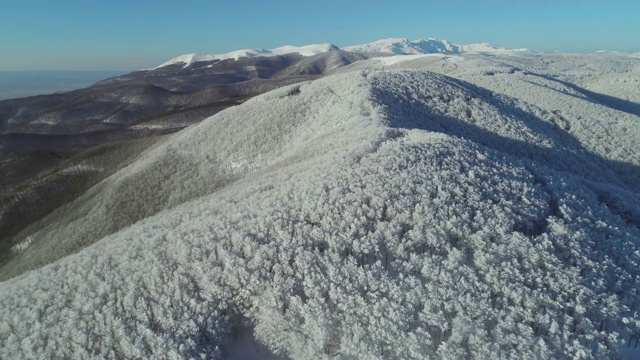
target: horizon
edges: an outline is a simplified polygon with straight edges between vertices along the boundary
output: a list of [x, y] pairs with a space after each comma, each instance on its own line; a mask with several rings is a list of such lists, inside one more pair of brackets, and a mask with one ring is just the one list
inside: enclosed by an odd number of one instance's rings
[[318, 43], [330, 43], [341, 47], [397, 37], [411, 40], [434, 37], [459, 44], [487, 43], [506, 48], [528, 48], [537, 52], [566, 52], [585, 53], [606, 50], [632, 53], [640, 51], [640, 44], [635, 36], [640, 30], [635, 14], [640, 13], [640, 4], [630, 1], [602, 2], [573, 0], [562, 4], [547, 1], [515, 1], [491, 0], [480, 3], [467, 0], [458, 0], [447, 3], [408, 1], [391, 4], [358, 0], [346, 3], [333, 0], [324, 1], [320, 10], [308, 2], [291, 3], [279, 0], [268, 4], [255, 1], [223, 1], [215, 5], [202, 0], [190, 0], [180, 3], [162, 0], [150, 5], [138, 2], [65, 0], [53, 4], [40, 0], [26, 0], [0, 5], [0, 39], [6, 54], [17, 54], [0, 58], [0, 71], [74, 70], [79, 71], [129, 71], [153, 67], [177, 56], [190, 53], [217, 54], [248, 48], [274, 48], [286, 45], [299, 46]]

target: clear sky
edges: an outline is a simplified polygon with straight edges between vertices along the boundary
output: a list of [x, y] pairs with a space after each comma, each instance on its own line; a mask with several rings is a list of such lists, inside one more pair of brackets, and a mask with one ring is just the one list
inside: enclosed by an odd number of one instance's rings
[[329, 42], [341, 47], [391, 37], [419, 38], [436, 37], [460, 44], [486, 42], [505, 47], [525, 47], [540, 51], [562, 50], [579, 52], [601, 50], [640, 51], [640, 0], [441, 0], [437, 1], [319, 0], [314, 1], [244, 0], [0, 0], [0, 70], [70, 69], [81, 70], [130, 70], [155, 66], [178, 55], [194, 52], [208, 54], [221, 53], [244, 48], [272, 48], [287, 44], [298, 45]]

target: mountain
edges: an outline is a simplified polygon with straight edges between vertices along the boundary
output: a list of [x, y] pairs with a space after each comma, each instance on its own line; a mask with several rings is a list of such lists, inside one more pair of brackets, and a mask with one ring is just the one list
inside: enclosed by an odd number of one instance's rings
[[186, 69], [180, 63], [153, 70], [139, 71], [103, 80], [87, 88], [56, 94], [0, 101], [0, 172], [4, 175], [0, 186], [0, 267], [11, 255], [8, 248], [14, 236], [28, 225], [78, 196], [114, 171], [131, 157], [152, 146], [159, 137], [178, 131], [228, 107], [237, 105], [256, 95], [289, 84], [315, 78], [340, 67], [365, 58], [361, 55], [339, 51], [332, 51], [313, 56], [294, 54], [200, 62]]
[[376, 41], [370, 43], [343, 47], [347, 51], [360, 52], [383, 53], [410, 55], [430, 53], [460, 53], [460, 46], [447, 42], [449, 41], [431, 38], [429, 39], [420, 39], [413, 42], [403, 38], [390, 38]]
[[304, 56], [312, 56], [331, 51], [340, 50], [334, 45], [327, 43], [323, 44], [315, 44], [298, 47], [288, 45], [272, 49], [247, 49], [234, 51], [227, 53], [215, 55], [190, 54], [178, 56], [160, 65], [155, 69], [174, 64], [185, 64], [182, 66], [187, 67], [196, 62], [219, 60], [232, 59], [238, 60], [239, 58], [252, 57], [261, 57], [282, 55], [289, 54], [298, 54]]
[[[157, 143], [43, 222], [49, 224], [12, 248], [22, 262], [49, 262], [51, 257], [63, 257], [51, 265], [0, 284], [0, 356], [5, 357], [153, 357], [156, 353], [178, 358], [229, 357], [248, 348], [259, 358], [281, 355], [297, 359], [339, 357], [419, 358], [508, 358], [515, 352], [524, 358], [620, 357], [621, 349], [638, 330], [639, 284], [638, 157], [631, 163], [618, 162], [611, 155], [590, 150], [590, 144], [556, 125], [569, 120], [574, 132], [583, 121], [548, 112], [536, 106], [454, 78], [420, 70], [352, 71], [273, 90], [226, 110]], [[624, 137], [613, 140], [616, 147], [638, 148]], [[627, 132], [639, 133], [638, 123], [627, 122]]]
[[511, 54], [528, 52], [528, 49], [512, 49], [498, 48], [486, 43], [479, 44], [459, 45], [435, 38], [425, 38], [412, 41], [402, 38], [388, 38], [370, 43], [339, 48], [329, 43], [308, 45], [299, 47], [293, 46], [284, 46], [273, 49], [245, 49], [217, 55], [188, 54], [179, 56], [163, 63], [154, 69], [158, 69], [167, 66], [179, 64], [186, 68], [197, 62], [208, 62], [219, 60], [272, 56], [288, 54], [299, 54], [303, 56], [312, 56], [327, 52], [340, 50], [357, 53], [414, 55], [421, 54], [441, 53], [450, 54], [471, 53], [494, 54]]
[[438, 53], [449, 54], [473, 53], [494, 54], [494, 53], [505, 54], [524, 52], [529, 51], [526, 49], [512, 49], [498, 48], [487, 43], [479, 44], [459, 45], [451, 43], [446, 40], [442, 40], [434, 38], [425, 38], [412, 41], [402, 38], [391, 38], [375, 41], [370, 43], [343, 47], [342, 50], [363, 53], [381, 53], [407, 55]]
[[640, 116], [640, 59], [617, 53], [569, 54], [565, 53], [521, 55], [464, 51], [461, 45], [456, 51], [393, 56], [389, 53], [334, 50], [311, 56], [295, 54], [230, 58], [173, 64], [114, 77], [75, 92], [0, 101], [0, 322], [0, 358], [201, 358], [260, 359], [396, 358], [408, 359], [515, 358], [558, 359], [587, 358], [637, 359], [640, 328]]

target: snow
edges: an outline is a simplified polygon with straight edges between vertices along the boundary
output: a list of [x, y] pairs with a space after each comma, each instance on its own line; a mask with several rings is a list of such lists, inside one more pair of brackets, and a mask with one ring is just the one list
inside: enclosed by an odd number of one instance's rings
[[[343, 47], [342, 49], [346, 51], [361, 52], [384, 53], [388, 53], [406, 55], [410, 55], [423, 54], [424, 52], [419, 49], [407, 39], [403, 38], [391, 38], [387, 39], [383, 39], [372, 42], [371, 43], [355, 45]], [[441, 52], [440, 50], [435, 52]]]
[[339, 48], [332, 44], [328, 43], [322, 44], [315, 44], [297, 47], [295, 46], [284, 46], [270, 50], [271, 53], [281, 55], [292, 53], [297, 53], [303, 56], [312, 56], [327, 52], [332, 51], [338, 50]]
[[387, 57], [382, 57], [372, 58], [378, 61], [385, 65], [392, 65], [396, 64], [400, 62], [413, 60], [418, 59], [424, 57], [438, 57], [440, 58], [445, 57], [438, 54], [415, 54], [413, 55], [398, 55]]
[[474, 44], [462, 45], [460, 46], [461, 52], [468, 53], [494, 54], [498, 54], [507, 55], [512, 54], [527, 53], [531, 51], [525, 48], [509, 49], [504, 48], [496, 47], [488, 43], [482, 43], [480, 44]]
[[32, 238], [31, 237], [27, 237], [25, 240], [17, 244], [13, 245], [10, 249], [10, 251], [16, 253], [20, 253], [24, 251], [30, 244], [32, 240]]
[[458, 65], [464, 61], [464, 58], [460, 56], [439, 54], [416, 54], [412, 55], [398, 55], [386, 57], [380, 57], [372, 58], [372, 60], [376, 60], [383, 64], [388, 66], [397, 64], [403, 62], [415, 60], [425, 58], [431, 58], [444, 59], [450, 61], [453, 65]]
[[411, 41], [403, 38], [390, 38], [376, 41], [371, 43], [342, 47], [343, 50], [356, 52], [389, 53], [403, 55], [410, 55], [436, 53], [454, 54], [469, 53], [494, 54], [513, 54], [530, 52], [528, 49], [508, 49], [495, 47], [488, 43], [461, 45], [451, 43], [446, 40], [434, 38], [424, 38]]
[[167, 61], [155, 68], [160, 68], [166, 66], [180, 63], [184, 63], [185, 67], [191, 64], [196, 62], [216, 60], [216, 55], [203, 55], [194, 53], [190, 54], [182, 55]]
[[311, 56], [331, 51], [339, 50], [336, 46], [328, 43], [316, 44], [301, 46], [292, 46], [288, 45], [272, 49], [246, 49], [234, 51], [222, 54], [212, 55], [206, 55], [194, 54], [182, 55], [163, 63], [155, 68], [156, 69], [175, 64], [184, 64], [185, 68], [196, 62], [231, 59], [238, 60], [239, 58], [265, 56], [275, 56], [293, 53], [299, 54], [303, 56]]
[[[167, 138], [71, 203], [41, 221], [50, 225], [28, 238], [30, 243], [6, 269], [32, 271], [0, 283], [0, 358], [166, 358], [283, 357], [298, 359], [333, 358], [537, 358], [619, 358], [640, 332], [640, 286], [640, 122], [636, 113], [613, 108], [548, 75], [514, 70], [515, 66], [535, 66], [540, 58], [463, 56], [464, 61], [437, 61], [427, 56], [393, 63], [413, 70], [379, 70], [385, 60], [377, 59], [358, 65], [369, 67], [281, 88], [254, 98]], [[594, 65], [612, 63], [608, 60], [591, 59]]]
[[216, 55], [208, 55], [192, 54], [182, 55], [163, 63], [154, 69], [176, 64], [184, 64], [185, 68], [196, 62], [218, 60], [232, 59], [236, 60], [243, 57], [274, 56], [295, 53], [305, 56], [312, 56], [332, 51], [340, 50], [364, 53], [383, 53], [405, 55], [434, 54], [432, 53], [453, 54], [472, 53], [489, 55], [493, 54], [512, 55], [530, 53], [529, 49], [508, 49], [495, 47], [488, 43], [461, 45], [450, 43], [449, 41], [435, 38], [424, 38], [411, 41], [404, 38], [388, 38], [365, 44], [355, 45], [339, 48], [332, 44], [328, 43], [299, 46], [293, 46], [287, 45], [272, 49], [244, 49]]

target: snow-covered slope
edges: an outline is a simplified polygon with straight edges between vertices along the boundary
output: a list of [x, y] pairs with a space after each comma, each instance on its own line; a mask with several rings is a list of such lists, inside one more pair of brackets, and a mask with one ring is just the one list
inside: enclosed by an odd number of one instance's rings
[[529, 49], [523, 48], [510, 49], [506, 48], [496, 47], [488, 43], [480, 43], [478, 44], [474, 44], [460, 45], [460, 51], [466, 53], [494, 54], [500, 54], [504, 55], [525, 53], [529, 53], [530, 51]]
[[[94, 242], [83, 250], [31, 273], [0, 283], [0, 358], [78, 358], [221, 357], [236, 354], [233, 348], [255, 342], [258, 359], [278, 353], [295, 359], [350, 358], [616, 358], [640, 332], [640, 217], [637, 161], [616, 161], [617, 154], [602, 153], [561, 127], [563, 116], [451, 77], [415, 71], [353, 71], [275, 90], [220, 113], [169, 138], [59, 212], [56, 220], [21, 247], [24, 262], [60, 257]], [[637, 151], [626, 136], [608, 144]], [[640, 134], [640, 123], [628, 122], [626, 132]]]
[[185, 64], [185, 67], [193, 63], [198, 62], [215, 60], [217, 55], [206, 55], [193, 53], [191, 54], [187, 54], [176, 57], [165, 62], [155, 68], [158, 68], [175, 64]]
[[[640, 166], [640, 133], [631, 130], [639, 123], [640, 109], [640, 61], [625, 54], [559, 54], [524, 56], [500, 56], [428, 54], [418, 55], [401, 55], [369, 59], [337, 70], [339, 72], [347, 72], [359, 69], [417, 69], [437, 72], [473, 83], [479, 86], [534, 104], [543, 112], [555, 115], [556, 125], [574, 137], [589, 150], [613, 161]], [[630, 178], [627, 183], [640, 184], [636, 178]]]
[[403, 38], [391, 38], [375, 41], [370, 43], [343, 47], [342, 49], [348, 51], [368, 53], [386, 53], [404, 55], [429, 54], [432, 53], [458, 54], [465, 52], [473, 53], [496, 54], [509, 54], [529, 51], [526, 49], [512, 49], [498, 48], [486, 43], [479, 44], [459, 45], [448, 42], [449, 41], [433, 38], [425, 38], [411, 41]]
[[303, 46], [292, 46], [288, 45], [272, 49], [246, 49], [234, 51], [228, 53], [213, 55], [189, 54], [179, 56], [159, 65], [156, 69], [166, 66], [176, 64], [182, 64], [186, 67], [196, 62], [231, 59], [236, 59], [243, 57], [270, 56], [274, 56], [295, 53], [305, 56], [311, 56], [331, 51], [340, 50], [336, 46], [328, 43], [323, 44], [315, 44]]

